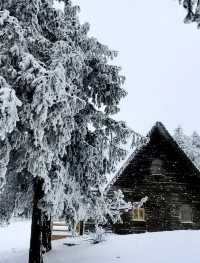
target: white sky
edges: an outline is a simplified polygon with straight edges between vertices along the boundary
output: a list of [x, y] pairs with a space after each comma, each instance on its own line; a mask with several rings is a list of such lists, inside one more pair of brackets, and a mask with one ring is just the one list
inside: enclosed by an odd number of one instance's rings
[[88, 21], [91, 25], [91, 34], [99, 39], [102, 43], [106, 44], [111, 48], [119, 51], [119, 57], [114, 63], [121, 65], [126, 79], [125, 88], [128, 92], [128, 96], [121, 104], [121, 112], [118, 118], [126, 121], [130, 127], [139, 132], [145, 134], [156, 121], [162, 121], [171, 132], [180, 124], [188, 134], [195, 130], [200, 133], [200, 123], [199, 119], [200, 107], [200, 31], [197, 30], [195, 25], [187, 25], [183, 23], [184, 11], [178, 4], [178, 0], [126, 0], [122, 1], [116, 0], [73, 0], [74, 3], [78, 3], [81, 7], [81, 21], [84, 22]]

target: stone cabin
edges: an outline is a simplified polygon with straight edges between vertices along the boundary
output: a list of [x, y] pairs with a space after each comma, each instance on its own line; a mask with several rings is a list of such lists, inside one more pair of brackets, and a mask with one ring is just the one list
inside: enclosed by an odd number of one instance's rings
[[135, 153], [132, 154], [129, 159], [110, 184], [110, 190], [114, 190], [121, 189], [127, 201], [135, 202], [148, 195], [148, 201], [140, 208], [123, 213], [122, 218], [124, 223], [112, 225], [114, 232], [120, 234], [136, 233], [177, 230], [194, 229], [200, 229], [200, 172], [179, 146], [166, 129], [162, 123], [157, 122], [150, 132], [148, 143]]

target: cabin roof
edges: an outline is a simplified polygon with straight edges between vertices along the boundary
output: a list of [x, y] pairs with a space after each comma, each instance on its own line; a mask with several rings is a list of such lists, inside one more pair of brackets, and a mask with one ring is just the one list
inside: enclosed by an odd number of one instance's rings
[[123, 173], [130, 163], [134, 161], [137, 157], [143, 150], [145, 146], [149, 143], [155, 134], [156, 133], [160, 134], [165, 140], [169, 142], [173, 149], [181, 156], [182, 156], [183, 160], [193, 169], [194, 173], [200, 176], [200, 171], [193, 162], [182, 149], [175, 140], [170, 134], [163, 124], [160, 122], [156, 122], [155, 124], [147, 135], [147, 143], [146, 143], [137, 149], [132, 153], [128, 159], [120, 169], [110, 183], [107, 188], [108, 189], [117, 181], [119, 177], [123, 176]]

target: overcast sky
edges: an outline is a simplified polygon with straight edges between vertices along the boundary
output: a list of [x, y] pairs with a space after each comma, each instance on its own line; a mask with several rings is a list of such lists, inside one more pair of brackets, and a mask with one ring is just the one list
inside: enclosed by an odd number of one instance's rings
[[188, 134], [196, 129], [200, 134], [200, 87], [200, 31], [196, 29], [195, 25], [188, 25], [183, 23], [184, 11], [178, 4], [178, 0], [126, 0], [122, 1], [116, 0], [73, 0], [74, 3], [78, 3], [81, 7], [81, 22], [88, 21], [91, 25], [91, 34], [99, 39], [102, 43], [106, 44], [111, 48], [119, 51], [119, 57], [115, 62], [121, 66], [126, 77], [125, 89], [128, 91], [128, 96], [121, 104], [121, 111], [119, 118], [126, 121], [130, 127], [139, 132], [145, 134], [156, 121], [162, 121], [171, 132], [180, 124]]

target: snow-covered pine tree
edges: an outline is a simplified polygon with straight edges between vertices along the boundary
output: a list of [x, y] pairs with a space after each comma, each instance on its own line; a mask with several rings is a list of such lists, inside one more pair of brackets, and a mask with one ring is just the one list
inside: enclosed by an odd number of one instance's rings
[[183, 6], [185, 9], [187, 13], [187, 14], [184, 21], [187, 23], [193, 22], [197, 23], [198, 29], [200, 26], [200, 1], [198, 0], [179, 0], [179, 4]]
[[192, 134], [192, 137], [191, 135], [193, 145], [194, 145], [199, 148], [200, 148], [200, 136], [195, 130]]
[[174, 137], [175, 139], [181, 148], [195, 165], [196, 165], [197, 168], [200, 169], [200, 137], [197, 132], [192, 132], [194, 133], [190, 136], [184, 134], [183, 129], [180, 127], [179, 127], [175, 130]]
[[[101, 219], [99, 222], [105, 221], [105, 210], [109, 215], [108, 210], [110, 202], [106, 202], [106, 195], [103, 193], [107, 179], [108, 174], [115, 171], [117, 163], [126, 157], [127, 151], [123, 146], [131, 136], [138, 139], [139, 135], [130, 130], [124, 122], [116, 121], [111, 117], [119, 111], [119, 103], [126, 93], [122, 86], [124, 82], [124, 77], [120, 75], [120, 67], [111, 64], [112, 59], [117, 56], [117, 52], [109, 50], [109, 48], [93, 38], [88, 36], [89, 25], [87, 24], [80, 26], [76, 12], [74, 12], [74, 28], [80, 27], [82, 31], [82, 35], [75, 42], [76, 46], [82, 51], [84, 64], [82, 82], [77, 83], [79, 88], [77, 95], [85, 102], [86, 107], [75, 116], [75, 129], [72, 134], [72, 142], [66, 147], [67, 151], [65, 159], [69, 169], [69, 175], [72, 183], [66, 185], [66, 189], [65, 216], [72, 219], [74, 224], [82, 220], [86, 220], [91, 217]], [[66, 15], [73, 12], [69, 11], [72, 7], [69, 1], [65, 1], [65, 11]], [[76, 194], [68, 196], [72, 191]], [[107, 203], [107, 209], [104, 208]]]
[[[102, 192], [103, 186], [106, 182], [106, 174], [114, 171], [116, 165], [126, 154], [126, 150], [121, 146], [133, 132], [129, 130], [124, 122], [118, 122], [112, 119], [111, 115], [118, 112], [118, 105], [120, 101], [126, 94], [122, 87], [124, 77], [120, 76], [120, 68], [107, 62], [116, 56], [116, 52], [110, 50], [95, 39], [87, 36], [89, 28], [88, 24], [80, 25], [77, 14], [78, 7], [73, 7], [70, 1], [66, 1], [63, 15], [67, 25], [68, 36], [72, 41], [73, 48], [79, 50], [79, 57], [75, 52], [66, 63], [70, 63], [79, 65], [76, 73], [79, 77], [73, 80], [73, 84], [77, 87], [75, 94], [85, 102], [86, 107], [75, 116], [75, 129], [72, 135], [71, 143], [66, 148], [67, 153], [64, 158], [70, 175], [66, 181], [65, 211], [78, 211], [83, 213], [84, 207], [90, 203], [90, 207], [94, 210], [94, 203], [106, 196]], [[79, 217], [73, 213], [73, 221]], [[63, 47], [62, 52], [67, 52]], [[48, 28], [48, 32], [54, 30]], [[68, 74], [72, 74], [69, 70]], [[97, 199], [97, 192], [99, 195]]]
[[[33, 217], [33, 234], [31, 243], [35, 246], [30, 255], [30, 262], [41, 262], [41, 227], [42, 219], [46, 219], [46, 211], [50, 215], [59, 214], [65, 207], [65, 211], [79, 211], [78, 219], [92, 208], [100, 212], [97, 200], [102, 200], [102, 186], [106, 181], [106, 174], [114, 170], [116, 163], [124, 157], [126, 152], [121, 146], [132, 133], [123, 122], [117, 122], [110, 116], [119, 111], [118, 105], [121, 99], [126, 93], [121, 86], [124, 80], [119, 74], [120, 68], [109, 64], [111, 58], [115, 56], [116, 52], [111, 51], [95, 39], [88, 37], [89, 24], [80, 25], [77, 14], [78, 8], [73, 6], [70, 1], [65, 1], [64, 12], [53, 9], [53, 0], [11, 1], [1, 1], [0, 5], [1, 15], [1, 22], [0, 33], [2, 30], [1, 57], [3, 63], [0, 69], [0, 73], [15, 91], [22, 104], [18, 111], [19, 119], [17, 126], [8, 138], [11, 146], [7, 176], [10, 183], [6, 186], [17, 186], [11, 198], [19, 200], [16, 205], [17, 208], [30, 210], [27, 193], [31, 193], [33, 178], [34, 182], [35, 195], [34, 212], [38, 215]], [[7, 187], [6, 193], [10, 192]], [[76, 218], [74, 213], [72, 218]]]
[[194, 156], [196, 166], [200, 169], [200, 135], [196, 132], [194, 131], [191, 137], [192, 141], [193, 149], [194, 147], [194, 154], [195, 158]]
[[[82, 53], [75, 47], [73, 36], [77, 37], [78, 31], [70, 34], [72, 21], [69, 16], [67, 21], [63, 13], [53, 8], [53, 1], [43, 0], [37, 0], [29, 1], [25, 0], [17, 1], [0, 1], [0, 61], [1, 91], [8, 95], [10, 91], [9, 104], [1, 105], [1, 121], [6, 124], [6, 131], [1, 127], [1, 136], [3, 147], [1, 147], [1, 173], [3, 179], [7, 167], [6, 180], [14, 176], [15, 179], [11, 180], [15, 195], [20, 191], [25, 192], [21, 185], [28, 181], [34, 183], [34, 200], [31, 245], [29, 262], [42, 262], [41, 251], [41, 228], [43, 218], [49, 214], [63, 210], [63, 204], [64, 186], [66, 182], [67, 172], [63, 158], [66, 152], [65, 147], [70, 143], [71, 133], [74, 128], [74, 115], [84, 107], [84, 102], [76, 96], [77, 83], [81, 77], [82, 59]], [[12, 118], [8, 117], [12, 112]], [[17, 106], [21, 106], [17, 111]]]

